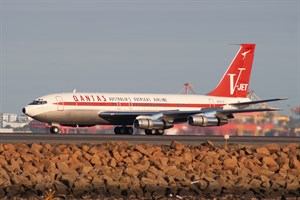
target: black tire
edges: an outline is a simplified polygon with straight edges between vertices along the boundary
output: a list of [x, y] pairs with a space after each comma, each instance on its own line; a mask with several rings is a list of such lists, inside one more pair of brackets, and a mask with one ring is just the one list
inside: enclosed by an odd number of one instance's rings
[[126, 131], [128, 135], [132, 135], [134, 131], [132, 127], [127, 127], [127, 131]]
[[120, 128], [121, 129], [120, 127], [115, 127], [114, 129], [114, 133], [117, 134], [121, 134]]
[[59, 129], [57, 126], [52, 126], [50, 129], [50, 133], [54, 134], [58, 134], [60, 130]]
[[158, 129], [160, 130], [156, 130], [156, 135], [164, 135], [164, 129]]

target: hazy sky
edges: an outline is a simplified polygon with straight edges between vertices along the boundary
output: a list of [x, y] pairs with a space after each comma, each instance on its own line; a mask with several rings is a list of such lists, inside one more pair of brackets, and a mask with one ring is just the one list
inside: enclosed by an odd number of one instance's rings
[[21, 109], [35, 98], [46, 94], [60, 92], [71, 92], [76, 88], [78, 92], [128, 92], [151, 93], [177, 93], [185, 82], [191, 82], [197, 94], [205, 94], [215, 87], [231, 62], [239, 47], [231, 44], [257, 43], [250, 86], [260, 98], [289, 97], [287, 101], [270, 104], [288, 110], [300, 104], [300, 44], [299, 40], [300, 8], [300, 1], [295, 0], [285, 1], [169, 1], [126, 1], [66, 0], [62, 1], [54, 0], [45, 1], [41, 0], [29, 1], [1, 0], [1, 71], [0, 112], [10, 112], [21, 113]]

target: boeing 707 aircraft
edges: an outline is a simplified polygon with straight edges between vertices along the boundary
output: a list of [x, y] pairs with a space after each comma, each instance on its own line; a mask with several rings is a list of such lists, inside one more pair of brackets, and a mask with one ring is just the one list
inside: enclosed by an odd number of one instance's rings
[[122, 93], [63, 93], [51, 94], [37, 98], [31, 103], [22, 109], [23, 113], [39, 121], [51, 124], [50, 133], [60, 133], [59, 125], [68, 126], [79, 127], [99, 125], [117, 125], [114, 130], [115, 134], [133, 134], [134, 130], [133, 127], [137, 129], [144, 129], [147, 135], [159, 135], [164, 134], [164, 130], [171, 128], [176, 124], [181, 123], [188, 122], [189, 125], [206, 127], [211, 126], [220, 126], [228, 123], [229, 119], [234, 118], [235, 113], [255, 112], [264, 111], [274, 111], [279, 109], [273, 108], [246, 108], [250, 105], [265, 102], [284, 100], [279, 98], [256, 101], [251, 101], [247, 96], [252, 65], [254, 56], [255, 44], [241, 44], [241, 47], [219, 83], [214, 90], [205, 95], [144, 94]]

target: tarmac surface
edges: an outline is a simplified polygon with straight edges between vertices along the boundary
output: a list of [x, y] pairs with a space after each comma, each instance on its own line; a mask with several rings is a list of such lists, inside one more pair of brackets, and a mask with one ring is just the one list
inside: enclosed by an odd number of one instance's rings
[[[102, 134], [47, 134], [43, 133], [39, 134], [35, 133], [0, 133], [0, 143], [5, 144], [10, 144], [23, 143], [27, 144], [36, 143], [58, 143], [62, 144], [83, 143], [89, 143], [94, 144], [106, 142], [115, 142], [124, 141], [133, 144], [141, 143], [160, 144], [164, 144], [168, 145], [175, 140], [187, 145], [197, 145], [207, 141], [210, 141], [216, 144], [224, 144], [225, 140], [223, 136], [215, 136], [193, 135], [167, 135], [159, 136], [155, 135], [151, 136], [147, 135], [124, 135]], [[300, 137], [277, 137], [245, 136], [230, 136], [228, 143], [242, 144], [251, 145], [260, 145], [264, 144], [273, 143], [280, 145], [291, 143], [300, 143]]]

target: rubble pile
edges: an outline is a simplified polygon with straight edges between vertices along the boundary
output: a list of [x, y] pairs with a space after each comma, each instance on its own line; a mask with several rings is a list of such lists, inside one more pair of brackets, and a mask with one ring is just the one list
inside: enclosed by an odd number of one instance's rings
[[230, 145], [228, 147], [218, 146], [210, 142], [195, 146], [189, 146], [173, 141], [170, 145], [130, 144], [123, 142], [95, 144], [75, 144], [71, 145], [55, 144], [0, 144], [0, 198], [5, 197], [9, 198], [16, 197], [24, 198], [44, 195], [50, 189], [55, 192], [54, 196], [59, 197], [82, 198], [88, 196], [92, 198], [111, 197], [129, 199], [143, 198], [150, 199], [180, 197], [189, 197], [194, 199], [219, 197], [248, 198], [254, 197], [259, 198], [286, 198], [300, 196], [300, 144], [291, 144], [280, 146], [273, 144], [258, 147], [252, 146]]

